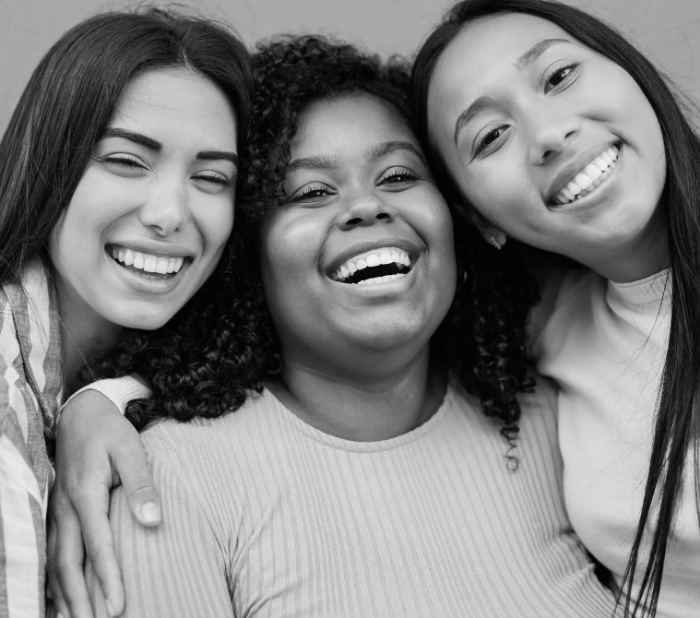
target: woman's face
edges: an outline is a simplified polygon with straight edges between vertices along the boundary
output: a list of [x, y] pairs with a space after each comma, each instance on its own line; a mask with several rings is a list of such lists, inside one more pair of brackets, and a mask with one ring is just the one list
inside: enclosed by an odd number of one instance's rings
[[162, 326], [190, 299], [215, 268], [232, 228], [234, 213], [234, 193], [237, 174], [236, 119], [230, 103], [212, 82], [200, 75], [182, 69], [147, 72], [134, 78], [126, 87], [63, 216], [50, 237], [50, 250], [62, 311], [73, 311], [93, 322], [151, 330]]
[[388, 104], [371, 95], [359, 94], [311, 103], [299, 116], [297, 132], [290, 145], [291, 154], [284, 185], [287, 201], [269, 216], [262, 231], [262, 272], [267, 302], [287, 359], [326, 371], [336, 362], [345, 362], [356, 349], [386, 351], [408, 346], [424, 347], [451, 305], [455, 287], [455, 265], [452, 224], [446, 203], [434, 184], [418, 142], [402, 117]]
[[665, 231], [658, 206], [665, 180], [665, 155], [660, 125], [651, 106], [634, 79], [618, 65], [580, 43], [569, 34], [549, 21], [525, 14], [504, 14], [481, 18], [467, 24], [439, 58], [430, 86], [428, 104], [429, 131], [432, 139], [467, 202], [494, 225], [523, 242], [571, 257], [590, 266], [602, 254], [612, 259], [651, 244]]

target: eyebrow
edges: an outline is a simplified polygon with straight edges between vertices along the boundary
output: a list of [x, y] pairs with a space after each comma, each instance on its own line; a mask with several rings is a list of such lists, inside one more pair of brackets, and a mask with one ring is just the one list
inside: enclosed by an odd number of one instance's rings
[[311, 156], [292, 160], [289, 162], [286, 168], [288, 170], [304, 169], [309, 170], [327, 170], [337, 168], [337, 161], [335, 157], [319, 156]]
[[[142, 134], [124, 129], [120, 128], [106, 128], [102, 139], [111, 137], [125, 139], [137, 144], [145, 147], [155, 152], [160, 152], [163, 146], [160, 142]], [[226, 160], [232, 162], [237, 168], [239, 165], [239, 158], [236, 153], [227, 151], [203, 151], [196, 154], [197, 160]]]
[[[533, 63], [548, 49], [553, 45], [559, 43], [569, 43], [570, 41], [566, 39], [556, 38], [549, 38], [538, 42], [519, 56], [515, 63], [516, 68], [521, 71], [528, 67]], [[492, 98], [486, 96], [482, 96], [477, 99], [459, 115], [455, 123], [454, 138], [456, 144], [460, 132], [476, 115], [495, 104]]]
[[[389, 141], [374, 146], [367, 151], [368, 159], [373, 162], [398, 150], [407, 150], [418, 156], [423, 163], [425, 163], [424, 158], [415, 146], [409, 142], [399, 141]], [[336, 157], [320, 156], [312, 156], [293, 160], [287, 166], [287, 171], [300, 169], [311, 170], [330, 170], [338, 167], [338, 163]]]
[[409, 142], [401, 141], [388, 141], [390, 142], [385, 142], [369, 149], [368, 153], [369, 159], [373, 162], [396, 151], [402, 150], [406, 150], [416, 155], [425, 165], [425, 161], [422, 155], [414, 145]]
[[553, 45], [559, 43], [569, 43], [570, 41], [560, 38], [548, 38], [537, 43], [523, 53], [517, 60], [515, 64], [517, 69], [521, 71], [529, 66], [534, 62], [548, 49]]

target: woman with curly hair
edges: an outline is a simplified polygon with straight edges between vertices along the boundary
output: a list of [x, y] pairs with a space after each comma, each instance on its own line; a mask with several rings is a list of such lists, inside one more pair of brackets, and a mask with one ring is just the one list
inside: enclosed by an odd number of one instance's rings
[[542, 276], [544, 303], [533, 338], [539, 371], [559, 382], [560, 446], [565, 464], [565, 493], [568, 512], [584, 544], [609, 572], [628, 616], [689, 617], [700, 616], [700, 289], [700, 140], [695, 129], [697, 114], [688, 118], [659, 71], [621, 35], [592, 16], [565, 4], [541, 0], [466, 0], [455, 5], [423, 45], [413, 70], [417, 124], [439, 173], [455, 202], [463, 205], [488, 242], [502, 247], [507, 236], [571, 260], [564, 275]]
[[[191, 300], [195, 314], [214, 302], [211, 291], [197, 292], [215, 270], [232, 228], [238, 144], [248, 125], [250, 76], [247, 51], [229, 31], [209, 22], [159, 10], [102, 14], [82, 22], [66, 33], [45, 55], [31, 77], [0, 144], [0, 490], [0, 614], [14, 616], [43, 616], [45, 603], [46, 510], [53, 479], [53, 442], [58, 408], [64, 397], [95, 377], [89, 370], [97, 356], [108, 353], [135, 328], [140, 332], [161, 328]], [[198, 347], [198, 340], [184, 333], [183, 341]], [[142, 336], [136, 332], [129, 337], [135, 346]], [[186, 320], [187, 310], [175, 322]]]
[[150, 424], [141, 434], [163, 506], [164, 525], [147, 531], [131, 516], [123, 488], [113, 492], [109, 517], [126, 593], [125, 616], [456, 616], [609, 617], [615, 600], [596, 578], [591, 564], [569, 525], [562, 506], [553, 393], [544, 381], [534, 393], [525, 358], [524, 331], [512, 329], [536, 298], [506, 296], [520, 287], [516, 277], [498, 271], [497, 260], [480, 271], [474, 245], [455, 260], [452, 222], [447, 204], [435, 185], [407, 116], [407, 72], [398, 64], [385, 65], [350, 46], [315, 37], [285, 38], [260, 48], [254, 59], [255, 89], [252, 123], [241, 180], [240, 210], [254, 234], [236, 266], [245, 286], [258, 291], [259, 311], [270, 319], [269, 372], [261, 395], [252, 395], [234, 412], [180, 423], [169, 417]]

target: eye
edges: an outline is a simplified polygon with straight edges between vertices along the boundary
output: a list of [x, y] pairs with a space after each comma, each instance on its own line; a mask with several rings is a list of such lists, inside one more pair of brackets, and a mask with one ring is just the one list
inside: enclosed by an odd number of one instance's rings
[[400, 185], [407, 183], [410, 183], [419, 179], [418, 175], [410, 169], [405, 167], [393, 167], [384, 173], [380, 178], [378, 183], [380, 186], [385, 185], [389, 186]]
[[320, 184], [311, 184], [307, 185], [292, 195], [288, 202], [312, 202], [319, 201], [334, 194], [326, 185]]
[[222, 174], [214, 172], [200, 172], [191, 178], [198, 183], [197, 184], [205, 190], [210, 193], [219, 191], [235, 185], [235, 177], [232, 179]]
[[558, 68], [549, 73], [545, 78], [545, 94], [555, 89], [561, 89], [569, 84], [575, 76], [578, 65], [576, 62], [568, 65]]
[[125, 170], [130, 170], [135, 171], [148, 169], [146, 165], [139, 159], [131, 155], [123, 153], [117, 153], [119, 154], [114, 154], [97, 157], [97, 159], [108, 166], [116, 168], [121, 168]]
[[499, 125], [483, 133], [476, 139], [475, 155], [479, 155], [490, 147], [495, 145], [507, 131], [509, 127], [508, 125]]

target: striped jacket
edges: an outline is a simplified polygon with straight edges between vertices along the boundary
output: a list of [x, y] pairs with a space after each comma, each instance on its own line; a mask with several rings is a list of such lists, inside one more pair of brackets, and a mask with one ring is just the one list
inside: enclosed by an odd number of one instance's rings
[[47, 503], [54, 475], [50, 456], [47, 450], [47, 440], [52, 437], [55, 415], [62, 397], [61, 338], [56, 294], [43, 263], [37, 258], [28, 265], [22, 278], [22, 285], [3, 284], [0, 289], [0, 618], [33, 618], [44, 615], [46, 544], [45, 524]]

